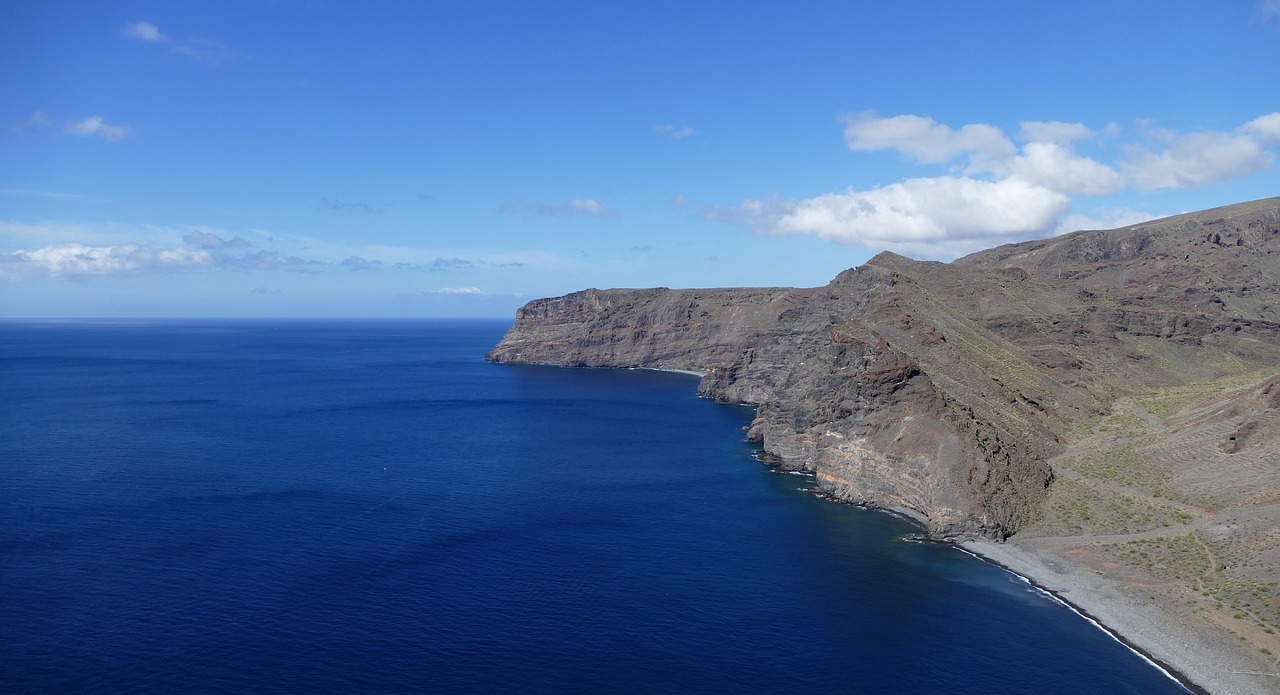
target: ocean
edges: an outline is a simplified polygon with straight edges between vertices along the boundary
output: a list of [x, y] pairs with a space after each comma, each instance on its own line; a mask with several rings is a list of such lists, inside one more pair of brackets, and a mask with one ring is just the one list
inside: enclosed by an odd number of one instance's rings
[[698, 399], [693, 376], [642, 370], [579, 370], [485, 363], [482, 354], [499, 340], [510, 321], [140, 321], [0, 322], [0, 691], [7, 693], [782, 693], [1185, 693], [1175, 681], [1098, 628], [1019, 578], [947, 545], [916, 541], [917, 527], [894, 516], [824, 501], [809, 493], [810, 477], [772, 472], [742, 435], [753, 410]]

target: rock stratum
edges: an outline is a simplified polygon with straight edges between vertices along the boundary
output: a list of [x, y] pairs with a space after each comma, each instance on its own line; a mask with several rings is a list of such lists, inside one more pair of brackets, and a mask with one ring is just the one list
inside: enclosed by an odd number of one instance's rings
[[[515, 324], [487, 360], [579, 367], [678, 368], [704, 371], [698, 391], [709, 398], [758, 406], [749, 434], [783, 468], [812, 472], [825, 493], [847, 502], [906, 511], [920, 517], [934, 537], [1005, 539], [1040, 518], [1056, 477], [1050, 460], [1070, 447], [1075, 431], [1113, 412], [1117, 401], [1155, 390], [1237, 376], [1280, 364], [1280, 199], [1272, 198], [1105, 231], [1085, 231], [986, 250], [947, 264], [916, 261], [887, 252], [817, 288], [595, 289], [530, 302], [519, 310]], [[1274, 435], [1265, 426], [1245, 424], [1229, 448], [1245, 449]]]

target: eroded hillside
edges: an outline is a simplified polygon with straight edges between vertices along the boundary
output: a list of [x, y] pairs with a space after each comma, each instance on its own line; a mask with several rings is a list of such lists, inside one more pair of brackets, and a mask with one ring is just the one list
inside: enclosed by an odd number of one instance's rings
[[[1088, 231], [984, 251], [948, 264], [919, 262], [886, 253], [814, 289], [592, 290], [530, 303], [488, 359], [573, 366], [695, 368], [706, 372], [699, 391], [718, 400], [757, 404], [759, 413], [750, 431], [780, 466], [814, 472], [825, 491], [844, 501], [908, 511], [921, 517], [935, 536], [1001, 538], [1048, 524], [1088, 476], [1063, 452], [1075, 452], [1103, 426], [1146, 397], [1189, 387], [1201, 398], [1246, 385], [1280, 362], [1280, 199], [1269, 199], [1106, 231]], [[1168, 499], [1167, 517], [1180, 524], [1198, 475], [1212, 488], [1241, 473], [1235, 466], [1212, 466], [1197, 454], [1181, 464], [1150, 455], [1142, 481], [1154, 501], [1163, 489], [1188, 500]], [[1229, 400], [1240, 414], [1230, 446], [1257, 461], [1263, 474], [1275, 474], [1274, 438], [1262, 396]], [[1162, 420], [1145, 434], [1163, 442], [1196, 427]], [[1176, 414], [1142, 410], [1142, 422]]]

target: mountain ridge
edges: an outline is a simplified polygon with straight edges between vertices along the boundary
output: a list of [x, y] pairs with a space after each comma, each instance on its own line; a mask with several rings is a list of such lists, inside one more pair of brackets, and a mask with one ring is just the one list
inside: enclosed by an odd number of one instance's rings
[[1280, 198], [1269, 198], [1107, 230], [1088, 230], [988, 249], [947, 263], [915, 261], [886, 251], [814, 288], [595, 289], [529, 302], [487, 360], [581, 367], [689, 368], [703, 373], [697, 389], [705, 398], [757, 406], [748, 434], [778, 468], [813, 472], [818, 489], [829, 499], [903, 512], [921, 521], [928, 533], [1019, 571], [1113, 626], [1133, 643], [1213, 692], [1273, 692], [1280, 668], [1280, 328]]
[[[815, 289], [759, 288], [592, 290], [531, 302], [521, 309], [512, 329], [487, 359], [569, 366], [691, 368], [706, 372], [698, 391], [717, 400], [755, 404], [759, 412], [749, 431], [778, 465], [815, 473], [823, 490], [838, 500], [908, 511], [922, 518], [932, 536], [948, 539], [1009, 537], [1035, 518], [1054, 478], [1048, 459], [1064, 450], [1070, 429], [1081, 420], [1106, 414], [1116, 399], [1148, 389], [1216, 377], [1280, 360], [1280, 199], [1273, 198], [1157, 220], [1108, 231], [1085, 231], [981, 251], [950, 263], [920, 262], [887, 251]], [[1234, 369], [1213, 365], [1226, 356], [1238, 362]]]

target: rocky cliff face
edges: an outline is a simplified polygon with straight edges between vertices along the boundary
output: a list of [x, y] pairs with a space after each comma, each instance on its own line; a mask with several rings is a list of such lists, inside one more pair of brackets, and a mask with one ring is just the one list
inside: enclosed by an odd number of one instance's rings
[[801, 299], [803, 292], [789, 289], [763, 288], [671, 290], [662, 289], [606, 290], [591, 289], [555, 298], [534, 300], [517, 311], [517, 324], [487, 356], [491, 361], [547, 364], [581, 367], [644, 367], [698, 369], [730, 363], [752, 336], [776, 321], [777, 315]]
[[1147, 388], [1207, 379], [1280, 361], [1280, 199], [1269, 199], [1107, 231], [1090, 231], [992, 249], [947, 264], [920, 262], [886, 253], [814, 289], [590, 290], [529, 303], [519, 311], [515, 325], [487, 359], [568, 366], [690, 368], [705, 371], [699, 392], [716, 400], [757, 404], [759, 412], [749, 431], [780, 466], [814, 472], [821, 487], [839, 500], [917, 513], [937, 538], [1006, 537], [1034, 519], [1054, 477], [1046, 460], [1062, 449], [1073, 428], [1109, 410], [1116, 399]]

